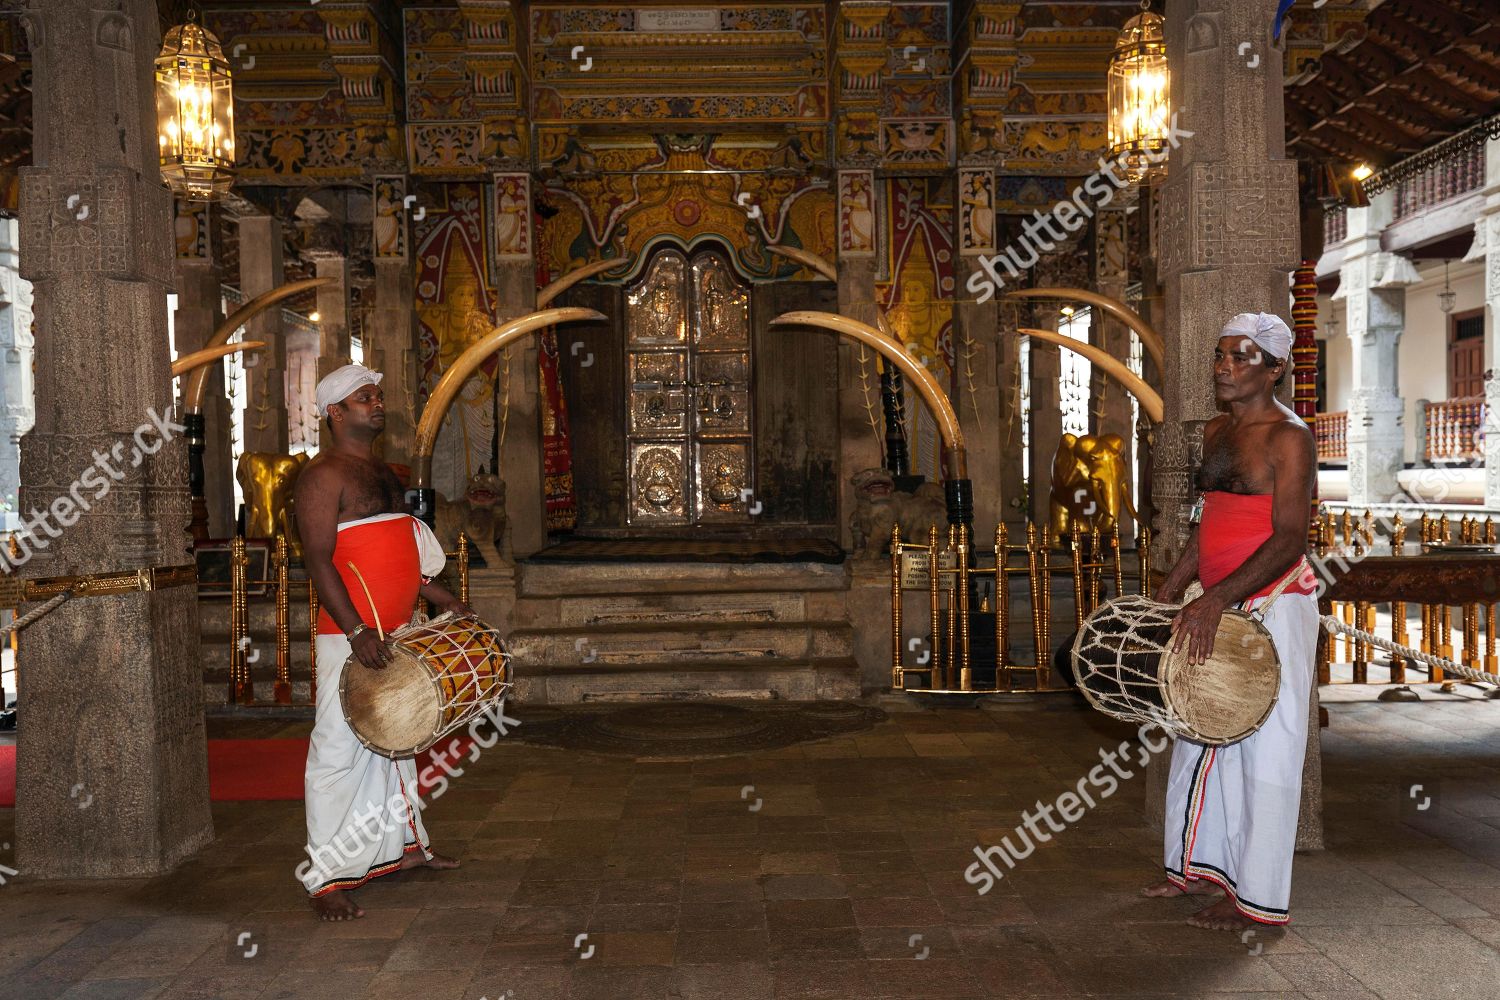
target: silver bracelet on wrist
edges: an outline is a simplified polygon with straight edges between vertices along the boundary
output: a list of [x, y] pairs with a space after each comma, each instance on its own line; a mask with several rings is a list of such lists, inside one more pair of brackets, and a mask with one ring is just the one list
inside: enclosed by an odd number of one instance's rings
[[362, 621], [346, 634], [346, 639], [351, 642], [360, 634], [370, 627]]

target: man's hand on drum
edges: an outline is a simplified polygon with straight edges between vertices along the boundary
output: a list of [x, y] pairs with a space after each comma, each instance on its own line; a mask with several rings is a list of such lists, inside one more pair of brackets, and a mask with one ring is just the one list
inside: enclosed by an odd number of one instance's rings
[[374, 629], [366, 628], [358, 633], [350, 642], [352, 651], [363, 665], [371, 669], [382, 669], [393, 660], [389, 645], [383, 641]]
[[1196, 664], [1204, 663], [1213, 652], [1217, 630], [1223, 613], [1228, 605], [1210, 590], [1184, 606], [1173, 621], [1171, 626], [1173, 638], [1172, 648], [1174, 652], [1181, 650], [1186, 642], [1189, 663]]

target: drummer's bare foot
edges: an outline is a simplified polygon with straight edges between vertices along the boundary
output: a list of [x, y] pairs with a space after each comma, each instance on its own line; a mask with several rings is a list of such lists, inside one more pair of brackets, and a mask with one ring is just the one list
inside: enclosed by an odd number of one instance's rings
[[1198, 912], [1186, 920], [1189, 925], [1205, 929], [1216, 930], [1238, 931], [1255, 926], [1255, 922], [1241, 914], [1232, 901], [1226, 898]]
[[1185, 895], [1211, 895], [1219, 891], [1217, 887], [1205, 881], [1198, 880], [1188, 881], [1186, 890], [1169, 880], [1165, 880], [1145, 887], [1142, 891], [1143, 895], [1150, 897], [1170, 898]]
[[402, 860], [401, 869], [406, 870], [419, 867], [423, 867], [438, 870], [450, 870], [460, 867], [460, 862], [456, 859], [433, 852], [430, 859], [426, 859], [421, 851], [413, 851], [406, 854]]
[[355, 902], [351, 895], [341, 890], [335, 890], [322, 896], [310, 898], [311, 905], [322, 921], [345, 921], [363, 917], [366, 913]]

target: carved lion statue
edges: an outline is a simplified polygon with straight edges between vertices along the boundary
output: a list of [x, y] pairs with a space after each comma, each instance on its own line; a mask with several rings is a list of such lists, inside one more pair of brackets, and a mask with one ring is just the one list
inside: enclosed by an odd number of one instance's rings
[[942, 486], [938, 483], [924, 483], [911, 494], [895, 491], [892, 477], [886, 469], [871, 468], [857, 473], [850, 480], [856, 491], [856, 504], [850, 522], [853, 539], [853, 554], [856, 559], [877, 560], [887, 552], [886, 545], [894, 525], [900, 524], [903, 537], [910, 540], [925, 539], [929, 526], [936, 526], [943, 531], [947, 522], [947, 508]]
[[512, 564], [513, 549], [505, 507], [506, 485], [496, 474], [480, 474], [471, 477], [464, 498], [452, 502], [438, 494], [435, 511], [436, 533], [446, 549], [452, 552], [457, 547], [459, 530], [463, 531], [490, 569]]

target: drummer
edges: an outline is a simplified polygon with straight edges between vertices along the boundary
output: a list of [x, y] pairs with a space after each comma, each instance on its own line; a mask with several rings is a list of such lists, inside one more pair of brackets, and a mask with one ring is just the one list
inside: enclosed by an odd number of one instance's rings
[[295, 487], [295, 511], [307, 570], [321, 600], [316, 639], [317, 689], [314, 726], [306, 765], [305, 792], [309, 861], [296, 872], [310, 894], [312, 906], [323, 920], [350, 920], [365, 915], [349, 893], [373, 878], [411, 867], [455, 869], [459, 862], [431, 851], [416, 802], [419, 789], [414, 760], [394, 761], [364, 748], [341, 713], [339, 679], [351, 653], [369, 668], [382, 669], [392, 658], [375, 625], [391, 631], [408, 621], [419, 594], [440, 611], [469, 609], [432, 578], [443, 569], [443, 549], [431, 530], [407, 511], [401, 482], [373, 453], [373, 442], [386, 425], [380, 373], [351, 363], [327, 375], [316, 386], [317, 412], [327, 420], [328, 435], [318, 455], [302, 470]]
[[[1148, 897], [1225, 894], [1223, 898], [1195, 914], [1188, 923], [1209, 929], [1238, 930], [1256, 923], [1283, 924], [1287, 922], [1318, 624], [1314, 577], [1305, 557], [1316, 468], [1315, 440], [1304, 421], [1275, 398], [1288, 370], [1293, 334], [1281, 318], [1264, 313], [1237, 314], [1223, 329], [1213, 355], [1212, 378], [1219, 414], [1205, 427], [1202, 462], [1196, 477], [1201, 497], [1186, 546], [1155, 597], [1173, 603], [1196, 577], [1204, 593], [1184, 607], [1173, 624], [1174, 644], [1199, 663], [1212, 651], [1220, 616], [1231, 605], [1253, 610], [1269, 605], [1263, 622], [1272, 638], [1282, 671], [1278, 699], [1271, 716], [1255, 734], [1235, 744], [1214, 748], [1183, 739], [1176, 740], [1171, 759], [1165, 817], [1165, 880], [1143, 890]], [[1272, 603], [1265, 598], [1283, 581], [1289, 585]], [[1246, 650], [1236, 654], [1255, 658], [1258, 651]]]

